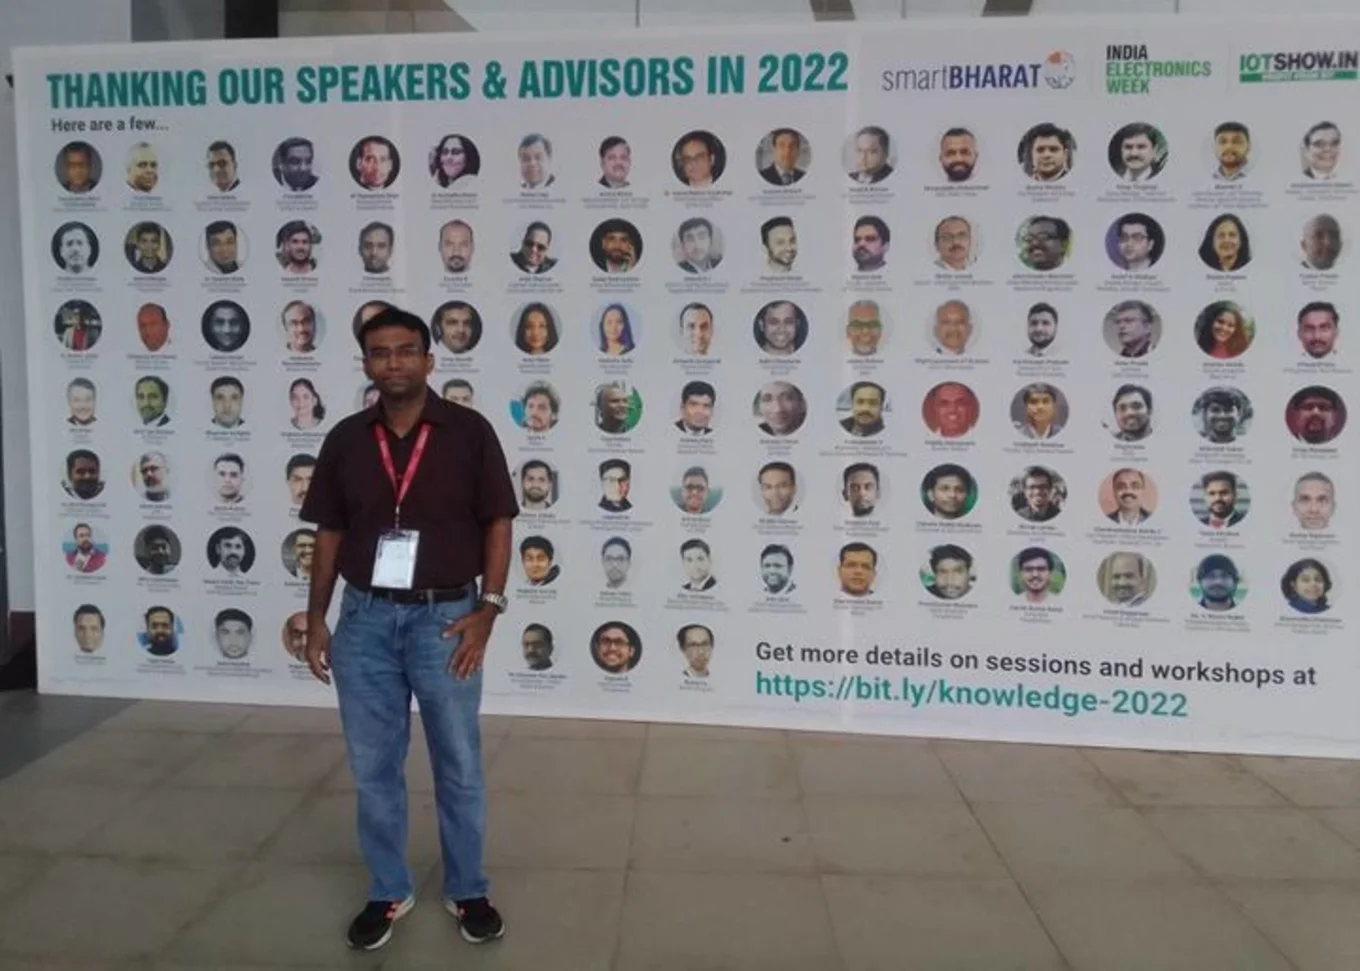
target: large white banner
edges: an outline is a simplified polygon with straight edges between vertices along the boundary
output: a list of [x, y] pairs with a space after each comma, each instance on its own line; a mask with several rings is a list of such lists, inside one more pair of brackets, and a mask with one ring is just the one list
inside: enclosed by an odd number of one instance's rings
[[1214, 750], [1360, 756], [1360, 662], [1344, 596], [1360, 565], [1342, 540], [1353, 512], [1356, 379], [1346, 333], [1355, 310], [1360, 20], [1223, 23], [1181, 19], [648, 33], [607, 36], [366, 38], [24, 51], [18, 61], [42, 690], [53, 692], [331, 705], [297, 659], [313, 535], [296, 516], [322, 436], [367, 399], [353, 328], [381, 300], [419, 312], [436, 336], [434, 390], [485, 413], [502, 439], [522, 497], [508, 615], [499, 622], [485, 677], [487, 711]]

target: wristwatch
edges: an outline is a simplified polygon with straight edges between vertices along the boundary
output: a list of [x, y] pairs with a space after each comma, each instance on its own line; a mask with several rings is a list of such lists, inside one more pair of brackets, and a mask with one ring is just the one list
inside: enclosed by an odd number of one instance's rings
[[490, 592], [483, 592], [479, 598], [481, 603], [488, 604], [494, 607], [498, 613], [503, 614], [507, 611], [509, 603], [507, 598], [501, 594]]

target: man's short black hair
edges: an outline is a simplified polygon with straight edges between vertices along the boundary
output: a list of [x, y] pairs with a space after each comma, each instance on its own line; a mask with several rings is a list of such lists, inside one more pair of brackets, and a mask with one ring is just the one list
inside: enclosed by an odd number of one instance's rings
[[553, 544], [546, 537], [540, 536], [531, 536], [522, 541], [519, 548], [522, 557], [528, 550], [541, 550], [551, 561], [554, 557], [555, 551]]
[[361, 349], [366, 353], [366, 339], [369, 334], [377, 330], [392, 327], [399, 327], [419, 335], [423, 349], [427, 354], [431, 348], [431, 335], [428, 327], [421, 318], [407, 311], [394, 307], [390, 307], [380, 311], [361, 326], [357, 334], [357, 340]]
[[238, 608], [225, 608], [216, 614], [214, 622], [214, 628], [220, 628], [225, 623], [229, 621], [237, 621], [245, 624], [248, 630], [253, 630], [253, 621], [249, 614]]

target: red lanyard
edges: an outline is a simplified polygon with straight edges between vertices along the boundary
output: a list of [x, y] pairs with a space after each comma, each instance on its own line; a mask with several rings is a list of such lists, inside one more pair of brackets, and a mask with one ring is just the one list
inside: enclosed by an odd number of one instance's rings
[[411, 456], [400, 479], [397, 475], [385, 428], [380, 422], [374, 425], [377, 441], [384, 469], [395, 494], [395, 528], [400, 528], [400, 510], [423, 455], [430, 433], [430, 427], [428, 423], [422, 425], [414, 445]]

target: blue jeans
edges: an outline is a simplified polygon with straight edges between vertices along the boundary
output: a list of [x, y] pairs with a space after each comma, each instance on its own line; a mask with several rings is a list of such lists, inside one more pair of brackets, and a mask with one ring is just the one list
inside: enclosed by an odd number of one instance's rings
[[444, 874], [443, 894], [455, 900], [485, 896], [489, 885], [482, 867], [485, 808], [479, 716], [483, 674], [479, 672], [462, 682], [446, 669], [459, 642], [440, 637], [446, 625], [470, 612], [477, 604], [475, 590], [462, 600], [433, 604], [399, 605], [347, 587], [342, 594], [340, 616], [332, 639], [331, 664], [350, 765], [357, 789], [359, 844], [371, 874], [370, 900], [400, 901], [415, 892], [406, 859], [408, 808], [404, 768], [409, 744], [412, 694], [418, 703], [432, 763]]

